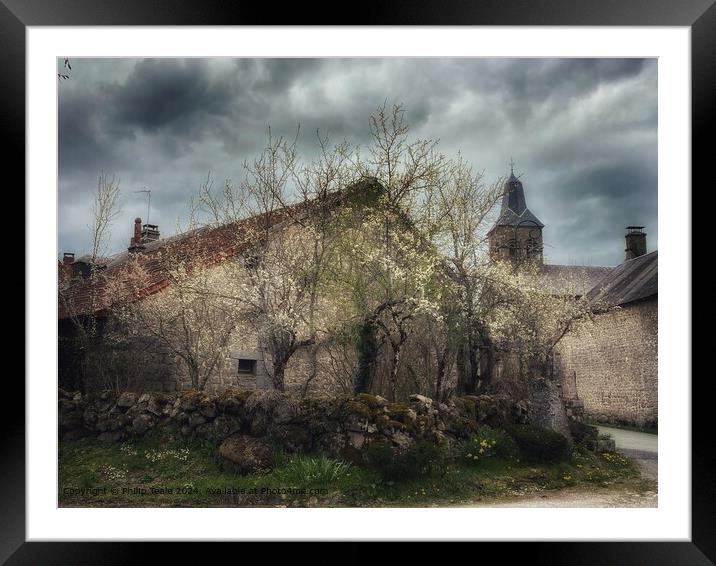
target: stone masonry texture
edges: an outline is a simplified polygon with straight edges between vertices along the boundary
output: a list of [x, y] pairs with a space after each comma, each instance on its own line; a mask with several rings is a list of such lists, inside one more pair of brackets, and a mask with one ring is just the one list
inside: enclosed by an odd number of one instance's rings
[[566, 337], [559, 342], [556, 361], [563, 379], [563, 392], [566, 399], [578, 398], [583, 401], [585, 415], [598, 421], [613, 422], [643, 426], [652, 426], [658, 424], [658, 313], [658, 301], [655, 296], [647, 300], [626, 304], [617, 309], [596, 316], [595, 322]]

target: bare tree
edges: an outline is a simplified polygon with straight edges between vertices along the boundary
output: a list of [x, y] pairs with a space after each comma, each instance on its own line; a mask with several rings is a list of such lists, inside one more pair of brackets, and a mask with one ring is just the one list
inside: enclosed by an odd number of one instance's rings
[[91, 233], [92, 250], [90, 255], [92, 264], [96, 263], [98, 259], [106, 254], [109, 240], [111, 225], [120, 213], [120, 181], [113, 176], [101, 171], [98, 180], [97, 189], [93, 196], [91, 212], [93, 222], [90, 227]]
[[112, 223], [120, 213], [120, 183], [114, 176], [101, 172], [98, 178], [96, 191], [93, 193], [91, 210], [92, 222], [89, 227], [91, 247], [88, 260], [89, 266], [88, 272], [79, 275], [71, 272], [62, 264], [58, 271], [58, 302], [72, 326], [72, 340], [66, 339], [64, 347], [74, 351], [73, 357], [78, 366], [76, 387], [84, 389], [88, 376], [88, 363], [91, 356], [95, 357], [101, 345], [97, 344], [100, 331], [100, 322], [97, 315], [102, 299], [102, 293], [98, 284], [104, 264], [103, 256], [106, 252], [111, 234]]
[[[145, 256], [138, 254], [131, 258], [120, 275], [107, 282], [106, 293], [112, 304], [112, 313], [121, 325], [121, 332], [134, 341], [143, 341], [157, 344], [176, 357], [186, 370], [191, 388], [202, 391], [214, 376], [222, 370], [228, 357], [228, 349], [235, 324], [231, 302], [212, 291], [218, 283], [216, 271], [202, 265], [202, 258], [186, 259], [185, 254], [171, 248], [161, 252], [162, 271], [166, 276], [159, 291], [152, 294], [153, 284], [152, 271]], [[190, 239], [198, 236], [190, 235]]]

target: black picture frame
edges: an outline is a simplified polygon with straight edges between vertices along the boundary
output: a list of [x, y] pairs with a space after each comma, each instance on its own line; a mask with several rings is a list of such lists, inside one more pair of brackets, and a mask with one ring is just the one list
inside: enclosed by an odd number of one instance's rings
[[[352, 9], [329, 10], [319, 4], [295, 3], [281, 6], [265, 3], [226, 2], [221, 0], [122, 0], [0, 0], [0, 44], [2, 51], [3, 86], [0, 90], [2, 131], [7, 145], [3, 155], [15, 174], [14, 187], [25, 186], [25, 30], [29, 26], [143, 25], [426, 25], [683, 26], [691, 28], [692, 82], [692, 186], [711, 188], [714, 182], [709, 171], [716, 90], [716, 7], [713, 0], [487, 0], [417, 0], [410, 3], [393, 0], [354, 5]], [[531, 564], [713, 564], [716, 560], [716, 492], [709, 420], [710, 412], [707, 379], [692, 381], [692, 542], [490, 543], [513, 562], [521, 555]], [[0, 486], [0, 558], [7, 564], [83, 564], [146, 563], [148, 544], [133, 543], [25, 542], [25, 492], [24, 405], [24, 384], [10, 371], [5, 381], [5, 396], [15, 399], [14, 406], [20, 410], [11, 417], [5, 412], [4, 433], [0, 438], [2, 475]], [[163, 562], [206, 559], [205, 551], [186, 545], [162, 545]], [[368, 559], [373, 553], [360, 547], [355, 553], [339, 550], [334, 556]], [[423, 552], [422, 547], [411, 546], [401, 558], [407, 561]], [[667, 377], [691, 380], [691, 375]], [[277, 546], [271, 545], [272, 558]]]

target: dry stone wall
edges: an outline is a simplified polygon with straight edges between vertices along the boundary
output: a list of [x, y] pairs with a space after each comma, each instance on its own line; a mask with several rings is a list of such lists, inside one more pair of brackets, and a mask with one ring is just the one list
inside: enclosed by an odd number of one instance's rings
[[407, 403], [391, 403], [379, 396], [364, 394], [351, 397], [300, 397], [271, 390], [257, 391], [230, 390], [219, 394], [192, 391], [169, 393], [116, 393], [109, 391], [90, 394], [70, 393], [60, 390], [59, 403], [59, 439], [68, 440], [91, 436], [108, 441], [120, 441], [162, 427], [185, 437], [199, 437], [219, 442], [236, 434], [265, 439], [286, 451], [315, 451], [351, 460], [359, 457], [370, 443], [377, 440], [390, 441], [396, 448], [406, 448], [418, 439], [429, 439], [439, 443], [449, 442], [468, 437], [481, 422], [494, 426], [527, 422], [528, 403], [514, 401], [505, 395], [460, 397], [445, 403], [439, 403], [420, 395], [412, 395]]

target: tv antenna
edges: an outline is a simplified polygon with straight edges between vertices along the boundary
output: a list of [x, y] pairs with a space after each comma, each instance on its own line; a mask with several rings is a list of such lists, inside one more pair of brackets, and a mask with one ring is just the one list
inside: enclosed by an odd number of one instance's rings
[[146, 188], [142, 190], [133, 191], [133, 193], [146, 193], [148, 198], [147, 207], [147, 214], [145, 222], [145, 224], [149, 224], [150, 202], [151, 204], [151, 190]]

